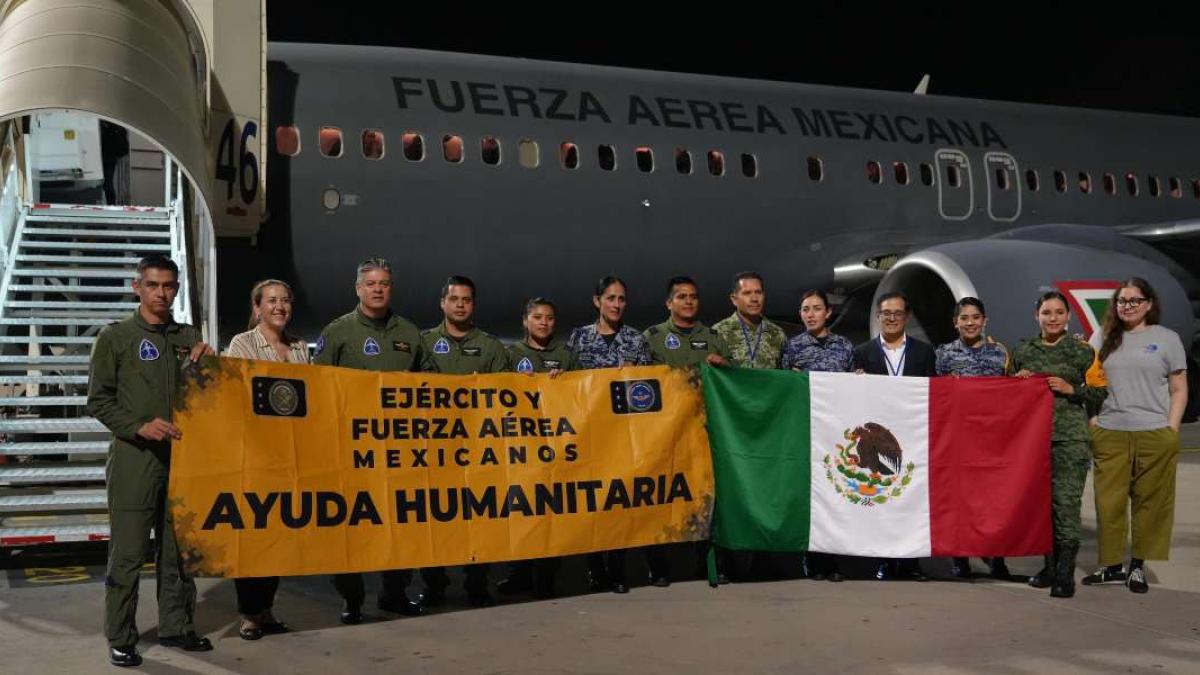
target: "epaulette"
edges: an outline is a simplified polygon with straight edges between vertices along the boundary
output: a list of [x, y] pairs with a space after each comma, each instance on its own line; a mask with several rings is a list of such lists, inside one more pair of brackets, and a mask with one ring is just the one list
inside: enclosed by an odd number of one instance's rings
[[658, 325], [655, 325], [648, 328], [646, 332], [650, 335], [654, 335], [658, 333], [660, 329]]

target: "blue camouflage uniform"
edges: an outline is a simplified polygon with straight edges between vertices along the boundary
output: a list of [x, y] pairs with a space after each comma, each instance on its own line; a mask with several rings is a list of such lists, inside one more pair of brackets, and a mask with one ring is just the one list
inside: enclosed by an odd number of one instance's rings
[[937, 375], [984, 376], [1001, 376], [1007, 374], [1009, 361], [1008, 352], [1004, 345], [987, 337], [979, 347], [968, 347], [960, 338], [937, 347], [935, 365]]
[[575, 355], [579, 369], [591, 369], [617, 367], [627, 364], [638, 365], [650, 365], [650, 356], [648, 344], [641, 332], [627, 325], [622, 325], [611, 343], [603, 336], [598, 333], [596, 324], [590, 324], [573, 329], [567, 341], [567, 349]]
[[834, 372], [848, 372], [852, 370], [854, 355], [854, 349], [852, 343], [844, 337], [831, 333], [822, 338], [817, 338], [805, 331], [789, 340], [784, 349], [780, 368], [799, 371]]

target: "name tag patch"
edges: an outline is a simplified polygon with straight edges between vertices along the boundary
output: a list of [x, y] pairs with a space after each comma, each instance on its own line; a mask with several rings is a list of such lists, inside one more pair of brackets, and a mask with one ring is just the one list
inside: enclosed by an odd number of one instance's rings
[[708, 341], [702, 340], [691, 340], [690, 343], [692, 349], [697, 350], [707, 350], [709, 345]]
[[407, 353], [411, 353], [411, 346], [409, 343], [401, 341], [393, 341], [392, 346], [393, 351], [403, 352]]
[[482, 355], [482, 348], [478, 347], [466, 347], [462, 349], [463, 356], [468, 356], [477, 357]]

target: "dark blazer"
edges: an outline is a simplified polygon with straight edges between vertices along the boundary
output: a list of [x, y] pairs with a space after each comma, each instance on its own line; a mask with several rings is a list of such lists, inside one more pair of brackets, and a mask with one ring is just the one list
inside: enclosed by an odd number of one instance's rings
[[[907, 335], [903, 371], [903, 376], [915, 376], [932, 377], [936, 375], [934, 347], [925, 342]], [[868, 374], [889, 375], [888, 365], [879, 338], [877, 337], [857, 346], [854, 351], [854, 369], [861, 369]]]

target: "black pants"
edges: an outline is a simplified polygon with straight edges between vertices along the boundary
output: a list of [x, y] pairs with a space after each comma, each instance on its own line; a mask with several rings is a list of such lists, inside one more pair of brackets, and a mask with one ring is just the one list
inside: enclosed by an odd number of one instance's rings
[[[618, 549], [597, 553], [589, 554], [588, 559], [589, 568], [593, 576], [610, 583], [625, 583], [626, 553], [631, 549]], [[652, 577], [671, 577], [670, 561], [664, 546], [647, 546], [639, 549], [644, 555]]]
[[[488, 569], [488, 564], [472, 564], [463, 566], [466, 576], [464, 587], [468, 593], [486, 592], [488, 587], [487, 573]], [[445, 589], [449, 584], [449, 579], [445, 571], [445, 567], [429, 567], [421, 569], [421, 574], [426, 586], [430, 588]]]
[[238, 611], [241, 615], [252, 616], [257, 615], [272, 609], [274, 598], [280, 582], [280, 577], [260, 577], [256, 578], [238, 578], [234, 580], [237, 599]]
[[[361, 608], [365, 600], [365, 588], [362, 573], [346, 573], [335, 575], [332, 579], [332, 583], [345, 602], [349, 605]], [[404, 596], [405, 590], [411, 581], [413, 574], [412, 570], [391, 570], [381, 572], [382, 587], [380, 591], [380, 598], [392, 598]]]

